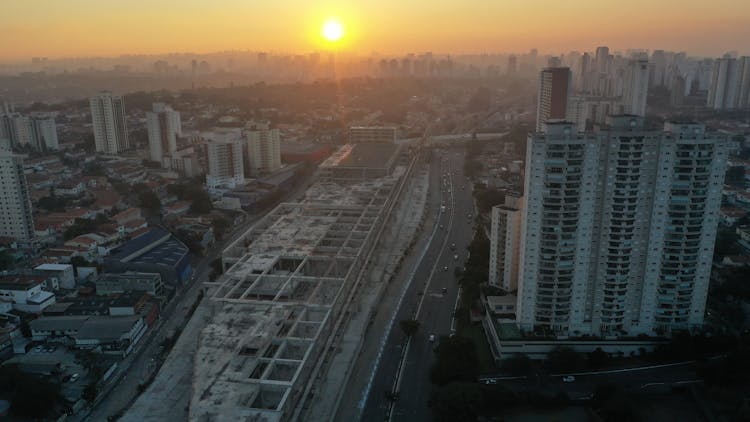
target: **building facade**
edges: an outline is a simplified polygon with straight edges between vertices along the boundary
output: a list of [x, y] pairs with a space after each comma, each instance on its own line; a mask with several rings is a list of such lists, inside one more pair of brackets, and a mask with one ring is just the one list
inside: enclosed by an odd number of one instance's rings
[[5, 236], [13, 238], [22, 243], [31, 243], [35, 232], [30, 197], [26, 179], [22, 157], [6, 151], [0, 151], [0, 189], [0, 236]]
[[96, 152], [115, 155], [129, 148], [130, 146], [126, 123], [123, 97], [107, 91], [104, 91], [90, 99], [90, 107], [92, 119], [92, 125], [94, 133]]
[[516, 290], [518, 277], [522, 212], [523, 197], [506, 195], [504, 204], [492, 207], [491, 220], [490, 256], [489, 281], [490, 285], [501, 288], [508, 292]]
[[281, 156], [279, 130], [275, 128], [271, 129], [268, 123], [263, 123], [259, 124], [252, 124], [245, 132], [247, 153], [245, 163], [245, 168], [253, 177], [263, 173], [268, 173], [276, 171], [281, 167]]
[[207, 188], [211, 191], [221, 187], [225, 187], [231, 189], [244, 184], [244, 169], [242, 140], [221, 140], [209, 141], [205, 146], [207, 169], [206, 182]]
[[546, 68], [540, 73], [539, 90], [537, 109], [536, 131], [540, 132], [544, 131], [544, 126], [547, 121], [562, 120], [567, 119], [568, 100], [571, 93], [571, 73], [569, 68], [565, 67], [557, 67], [555, 68]]
[[521, 267], [519, 279], [517, 321], [523, 330], [543, 329], [562, 335], [594, 335], [657, 334], [676, 329], [689, 329], [702, 325], [705, 307], [727, 155], [727, 142], [724, 136], [706, 131], [703, 125], [692, 123], [667, 123], [663, 131], [646, 130], [641, 116], [611, 116], [608, 129], [597, 132], [577, 133], [575, 126], [566, 122], [548, 123], [547, 132], [531, 135], [527, 145], [527, 157]]
[[382, 143], [394, 143], [396, 138], [396, 127], [382, 127], [372, 126], [368, 127], [360, 126], [358, 127], [351, 127], [349, 131], [349, 142], [353, 144], [356, 143], [369, 143], [373, 142]]
[[714, 61], [708, 93], [707, 102], [707, 106], [715, 110], [750, 110], [750, 57], [746, 56], [737, 59], [727, 55]]
[[180, 113], [175, 111], [170, 107], [162, 103], [154, 103], [152, 107], [152, 111], [146, 113], [147, 127], [150, 156], [151, 161], [162, 162], [162, 158], [166, 155], [173, 154], [177, 148], [176, 138], [182, 135]]
[[645, 116], [646, 112], [647, 96], [649, 84], [649, 64], [648, 59], [639, 59], [635, 60], [630, 60], [626, 68], [626, 73], [623, 88], [623, 102], [625, 113], [640, 116]]

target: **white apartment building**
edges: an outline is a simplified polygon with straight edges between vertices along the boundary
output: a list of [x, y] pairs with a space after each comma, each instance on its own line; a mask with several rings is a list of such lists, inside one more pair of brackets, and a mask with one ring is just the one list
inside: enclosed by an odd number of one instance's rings
[[715, 110], [733, 110], [738, 109], [743, 110], [750, 109], [750, 57], [733, 58], [728, 55], [714, 61], [713, 69], [707, 99], [707, 106]]
[[648, 59], [639, 59], [637, 60], [630, 60], [626, 68], [623, 89], [623, 104], [625, 113], [640, 116], [645, 116], [646, 112], [647, 96], [649, 84], [649, 64]]
[[56, 124], [54, 118], [50, 115], [43, 115], [25, 116], [18, 113], [10, 113], [6, 114], [0, 114], [0, 139], [4, 139], [9, 147], [30, 147], [38, 151], [55, 150], [59, 150], [59, 145]]
[[244, 184], [243, 145], [242, 139], [218, 139], [209, 141], [205, 144], [205, 148], [207, 167], [206, 184], [209, 191], [214, 192], [220, 188], [232, 189], [240, 185]]
[[124, 150], [128, 149], [130, 145], [127, 131], [123, 97], [107, 91], [104, 91], [90, 99], [90, 106], [92, 118], [92, 122], [95, 140], [96, 152], [115, 155]]
[[489, 284], [509, 292], [516, 291], [519, 267], [520, 244], [523, 198], [518, 196], [506, 195], [504, 204], [492, 207], [491, 217]]
[[0, 151], [0, 199], [0, 236], [7, 236], [15, 239], [23, 243], [31, 242], [35, 233], [30, 197], [25, 175], [22, 157], [6, 151]]
[[271, 129], [268, 123], [255, 123], [248, 126], [248, 128], [245, 132], [247, 151], [245, 166], [250, 175], [255, 176], [264, 173], [274, 172], [281, 167], [281, 159], [279, 130], [275, 128]]
[[591, 334], [609, 336], [664, 333], [674, 329], [688, 329], [702, 325], [709, 281], [727, 153], [727, 141], [723, 135], [706, 132], [703, 125], [692, 123], [667, 123], [663, 131], [645, 130], [641, 116], [611, 116], [609, 128], [596, 133], [577, 133], [575, 125], [565, 122], [549, 123], [546, 132], [530, 135], [527, 146], [524, 218], [522, 232], [522, 251], [518, 293], [517, 320], [522, 330], [545, 329], [563, 335]]
[[570, 69], [566, 67], [552, 67], [543, 69], [540, 74], [537, 110], [536, 132], [543, 132], [545, 123], [549, 121], [564, 120], [567, 118], [569, 98], [572, 90], [571, 77]]
[[166, 155], [173, 154], [177, 148], [177, 137], [182, 136], [180, 113], [175, 111], [170, 107], [162, 103], [154, 103], [152, 107], [152, 111], [146, 113], [147, 127], [150, 156], [151, 161], [162, 162], [162, 158]]
[[365, 143], [374, 142], [395, 143], [396, 135], [396, 127], [358, 126], [356, 127], [351, 127], [349, 131], [349, 143]]

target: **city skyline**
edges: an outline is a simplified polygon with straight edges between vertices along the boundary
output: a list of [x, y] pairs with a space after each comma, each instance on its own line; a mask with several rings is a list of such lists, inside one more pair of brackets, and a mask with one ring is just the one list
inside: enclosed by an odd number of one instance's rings
[[[391, 0], [370, 4], [350, 4], [334, 1], [318, 4], [292, 5], [289, 0], [260, 5], [226, 0], [217, 5], [195, 1], [179, 2], [169, 0], [153, 4], [140, 1], [119, 6], [111, 3], [94, 5], [84, 1], [60, 2], [8, 3], [0, 22], [5, 29], [6, 39], [16, 40], [0, 49], [0, 62], [24, 61], [36, 56], [56, 58], [178, 53], [187, 51], [201, 53], [231, 50], [257, 50], [293, 53], [328, 50], [361, 54], [375, 53], [394, 54], [433, 50], [439, 53], [475, 53], [518, 52], [537, 47], [541, 53], [557, 54], [562, 50], [585, 50], [594, 45], [607, 45], [616, 50], [644, 48], [684, 51], [694, 55], [719, 56], [728, 51], [748, 52], [742, 40], [750, 38], [750, 12], [750, 5], [738, 0], [724, 0], [711, 3], [710, 7], [699, 1], [680, 2], [673, 0], [652, 4], [642, 0], [625, 4], [611, 2], [594, 8], [582, 0], [560, 4], [540, 0], [531, 4], [515, 1], [487, 5], [475, 0], [470, 3], [442, 0], [428, 9], [418, 4], [401, 4]], [[328, 42], [321, 35], [321, 26], [330, 18], [342, 22], [344, 34], [340, 41]], [[571, 26], [570, 22], [587, 22]], [[19, 16], [36, 17], [21, 20]]]

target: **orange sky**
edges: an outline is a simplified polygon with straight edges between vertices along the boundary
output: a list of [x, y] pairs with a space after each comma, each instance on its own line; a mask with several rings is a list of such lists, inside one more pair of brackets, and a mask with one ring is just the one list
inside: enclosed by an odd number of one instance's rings
[[698, 55], [718, 55], [732, 49], [750, 55], [750, 0], [365, 0], [331, 1], [289, 0], [0, 0], [0, 60], [25, 60], [33, 56], [55, 57], [180, 52], [202, 53], [223, 50], [262, 50], [284, 52], [305, 52], [327, 48], [319, 36], [320, 24], [331, 16], [339, 17], [346, 29], [345, 41], [337, 48], [345, 51], [395, 53], [430, 51], [441, 53], [520, 52], [536, 46], [542, 52], [557, 53], [570, 50], [591, 50], [598, 45], [607, 45], [614, 49], [639, 48], [682, 50]]

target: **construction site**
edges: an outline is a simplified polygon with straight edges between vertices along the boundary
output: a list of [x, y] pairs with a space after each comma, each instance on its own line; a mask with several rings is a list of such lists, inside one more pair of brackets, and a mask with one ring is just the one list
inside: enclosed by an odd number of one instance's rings
[[308, 400], [315, 395], [313, 384], [322, 374], [326, 353], [336, 348], [334, 341], [347, 316], [348, 308], [360, 285], [384, 227], [416, 162], [415, 151], [390, 148], [390, 154], [379, 155], [373, 166], [388, 169], [385, 173], [372, 173], [355, 181], [324, 178], [310, 187], [302, 201], [281, 204], [227, 247], [221, 256], [225, 273], [213, 283], [207, 283], [210, 318], [200, 335], [194, 360], [189, 415], [190, 420], [203, 421], [219, 420], [278, 421], [298, 418]]

